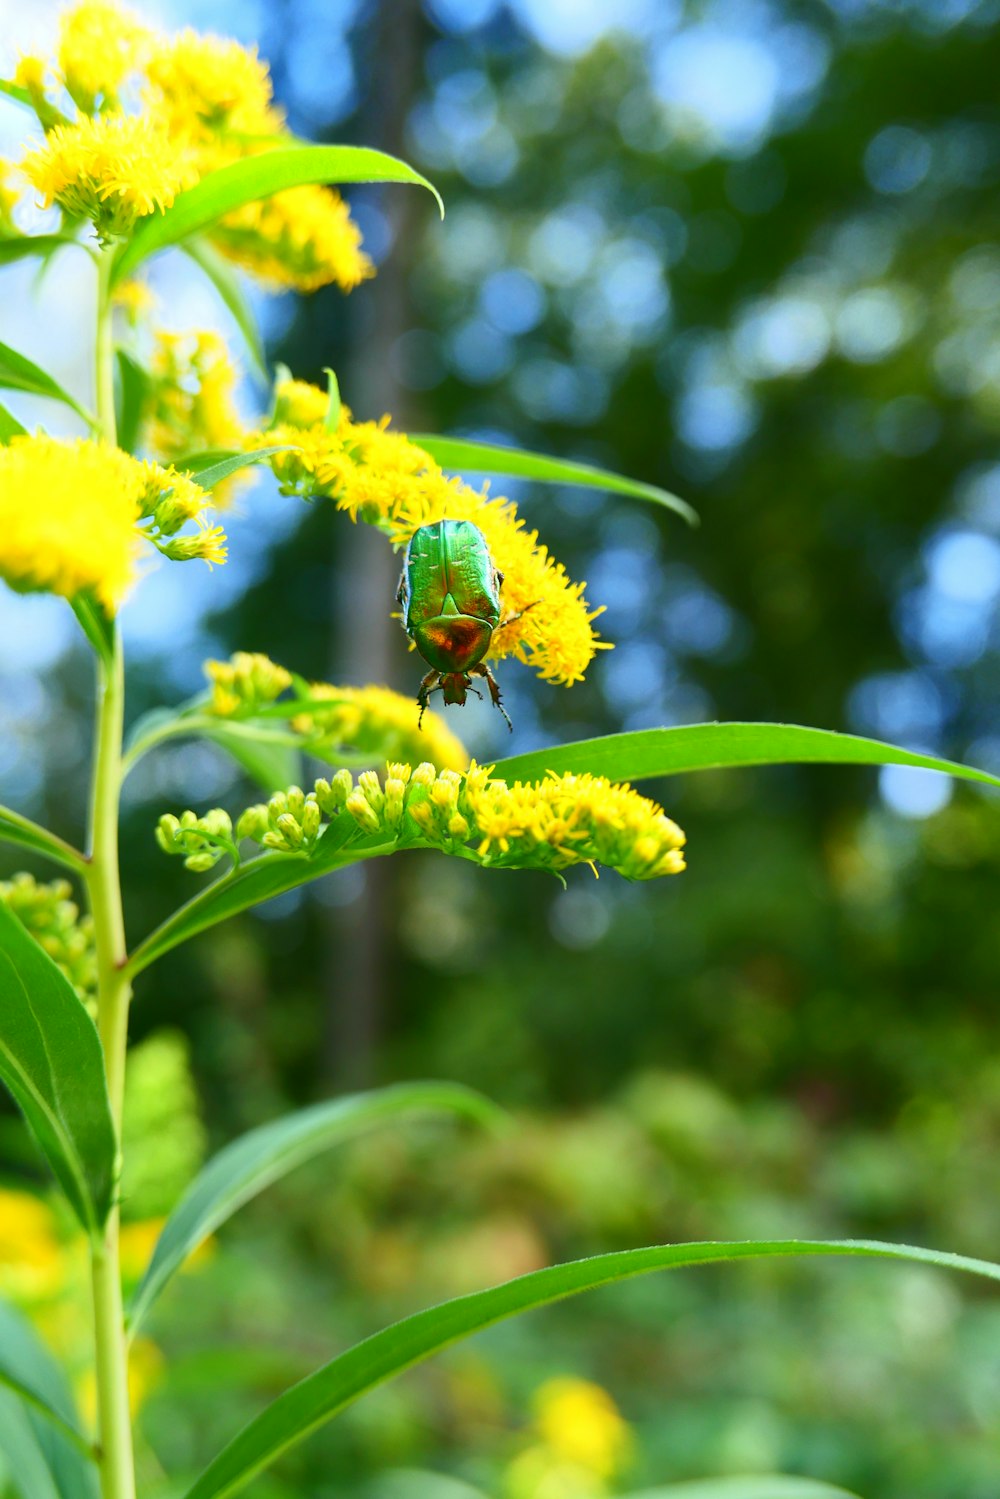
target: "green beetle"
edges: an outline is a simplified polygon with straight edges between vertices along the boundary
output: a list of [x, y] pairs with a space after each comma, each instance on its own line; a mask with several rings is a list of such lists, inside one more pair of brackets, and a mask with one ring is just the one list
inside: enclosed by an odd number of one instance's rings
[[[512, 730], [512, 723], [503, 706], [499, 686], [484, 659], [501, 619], [502, 574], [497, 570], [482, 532], [471, 521], [443, 520], [417, 528], [408, 544], [397, 597], [403, 613], [403, 627], [431, 669], [422, 680], [417, 697], [421, 721], [432, 691], [441, 689], [446, 704], [465, 704], [472, 676], [484, 677], [492, 700]], [[502, 622], [508, 625], [518, 614]]]

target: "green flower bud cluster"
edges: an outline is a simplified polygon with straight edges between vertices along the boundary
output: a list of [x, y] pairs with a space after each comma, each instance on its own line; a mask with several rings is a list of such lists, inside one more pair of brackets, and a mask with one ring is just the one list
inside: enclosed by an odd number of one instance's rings
[[231, 817], [223, 809], [215, 808], [200, 816], [189, 810], [182, 813], [180, 817], [167, 813], [160, 817], [156, 830], [156, 840], [165, 853], [184, 857], [186, 868], [196, 872], [204, 872], [212, 868], [224, 854], [229, 853], [238, 863], [238, 852], [234, 843]]
[[239, 818], [236, 829], [237, 842], [249, 838], [267, 848], [287, 853], [309, 853], [314, 846], [322, 826], [321, 808], [315, 792], [305, 793], [298, 786], [292, 786], [285, 792], [274, 793], [267, 803], [250, 807]]
[[0, 899], [59, 967], [78, 995], [89, 1007], [96, 1002], [97, 970], [92, 919], [81, 915], [68, 880], [59, 879], [48, 883], [37, 882], [31, 874], [19, 873], [11, 881], [0, 882]]

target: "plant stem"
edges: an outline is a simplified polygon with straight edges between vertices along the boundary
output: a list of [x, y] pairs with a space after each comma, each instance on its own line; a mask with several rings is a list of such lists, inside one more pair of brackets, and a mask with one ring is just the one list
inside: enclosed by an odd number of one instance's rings
[[[86, 877], [94, 926], [98, 973], [98, 1027], [103, 1048], [111, 1109], [120, 1141], [130, 986], [124, 971], [126, 952], [118, 857], [118, 832], [124, 702], [124, 677], [121, 639], [116, 629], [109, 659], [98, 659], [98, 699], [90, 810], [90, 854]], [[103, 1499], [136, 1499], [119, 1249], [119, 1210], [115, 1203], [102, 1237], [91, 1242], [91, 1265], [94, 1314], [99, 1460]], [[116, 440], [113, 380], [113, 346], [108, 281], [111, 257], [104, 251], [99, 264], [96, 358], [97, 406], [101, 436], [111, 444]]]

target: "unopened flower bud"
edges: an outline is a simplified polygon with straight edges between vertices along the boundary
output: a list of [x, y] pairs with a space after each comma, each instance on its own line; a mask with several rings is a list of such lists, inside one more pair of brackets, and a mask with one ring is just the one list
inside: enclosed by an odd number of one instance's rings
[[353, 790], [353, 778], [350, 771], [341, 768], [330, 781], [320, 778], [315, 783], [315, 796], [324, 815], [332, 817], [339, 813], [346, 805], [349, 796]]
[[373, 771], [365, 771], [358, 776], [358, 787], [374, 811], [380, 813], [384, 805], [385, 797], [377, 773]]
[[380, 824], [380, 818], [370, 804], [363, 791], [355, 788], [347, 798], [346, 809], [354, 818], [363, 831], [370, 833], [378, 831]]
[[259, 842], [268, 828], [268, 810], [265, 805], [257, 804], [246, 809], [241, 815], [236, 826], [236, 838], [238, 842], [248, 838]]

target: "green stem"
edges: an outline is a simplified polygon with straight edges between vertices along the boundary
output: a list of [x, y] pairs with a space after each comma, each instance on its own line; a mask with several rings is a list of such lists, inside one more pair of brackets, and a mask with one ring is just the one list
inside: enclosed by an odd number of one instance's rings
[[[127, 957], [118, 860], [118, 832], [124, 704], [124, 671], [120, 636], [115, 629], [107, 657], [98, 657], [97, 719], [90, 806], [90, 859], [86, 876], [94, 927], [98, 974], [98, 1028], [103, 1048], [112, 1112], [120, 1140], [130, 986], [124, 970]], [[99, 1464], [103, 1499], [136, 1499], [128, 1383], [128, 1357], [124, 1328], [119, 1245], [119, 1211], [115, 1204], [102, 1237], [91, 1242], [91, 1263], [95, 1337]], [[115, 442], [113, 351], [109, 289], [110, 255], [105, 251], [99, 266], [96, 372], [97, 403], [102, 437], [111, 444]]]
[[98, 296], [96, 342], [96, 406], [98, 435], [110, 444], [116, 443], [116, 425], [114, 391], [114, 361], [113, 328], [110, 300], [110, 279], [113, 262], [113, 250], [103, 250], [98, 258]]

